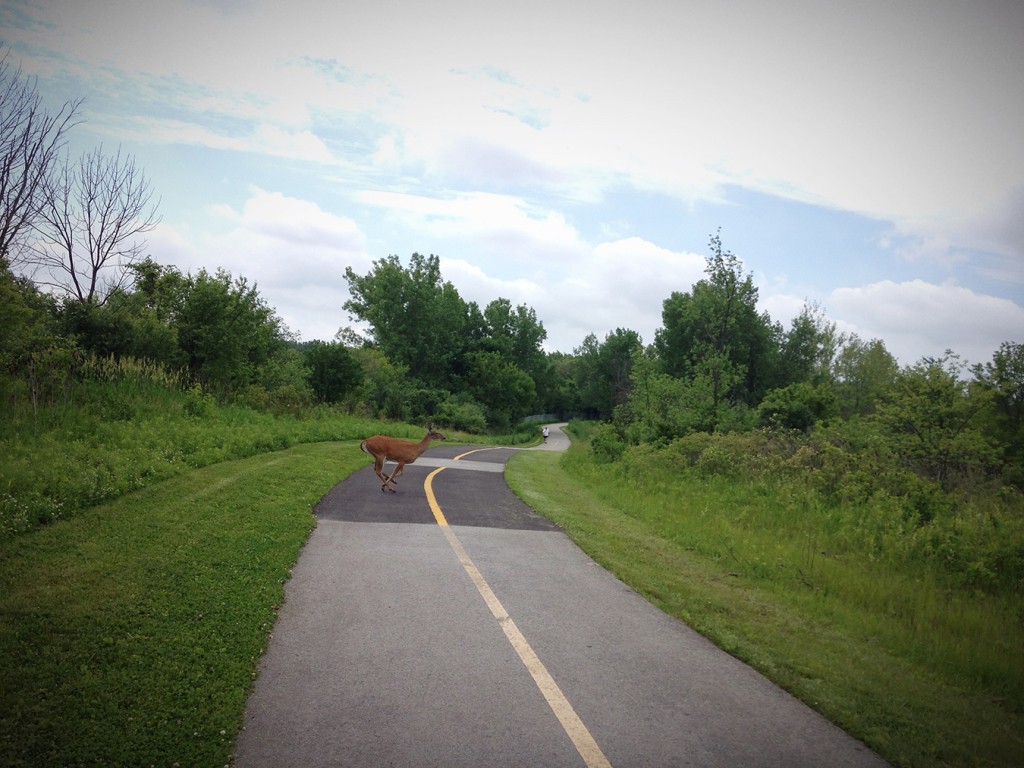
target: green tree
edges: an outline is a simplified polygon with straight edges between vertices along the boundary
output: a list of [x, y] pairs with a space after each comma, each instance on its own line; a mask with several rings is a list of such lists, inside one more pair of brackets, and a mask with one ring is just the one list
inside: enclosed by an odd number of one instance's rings
[[317, 340], [306, 346], [304, 355], [305, 363], [308, 369], [308, 381], [316, 397], [320, 402], [333, 403], [341, 402], [362, 383], [363, 372], [357, 360], [342, 343], [327, 343]]
[[619, 328], [608, 334], [603, 343], [598, 343], [595, 334], [588, 335], [581, 346], [574, 351], [576, 358], [576, 383], [581, 406], [585, 412], [605, 420], [611, 419], [617, 406], [627, 402], [632, 387], [631, 376], [634, 352], [642, 348], [641, 339], [635, 331]]
[[835, 359], [839, 349], [845, 341], [844, 335], [837, 332], [835, 323], [827, 320], [819, 304], [806, 304], [798, 316], [792, 320], [791, 327], [784, 337], [780, 354], [780, 377], [783, 386], [787, 384], [805, 382], [816, 384], [829, 382], [832, 378]]
[[546, 373], [541, 381], [537, 382], [538, 395], [541, 399], [539, 410], [545, 413], [558, 414], [565, 417], [579, 413], [582, 407], [575, 371], [578, 363], [576, 356], [560, 352], [552, 352], [547, 355]]
[[282, 351], [286, 343], [286, 333], [275, 313], [260, 296], [255, 286], [250, 286], [245, 278], [233, 278], [227, 271], [219, 270], [214, 276], [203, 270], [186, 280], [174, 311], [172, 321], [177, 330], [178, 340], [191, 374], [204, 386], [223, 393], [236, 392], [259, 381], [260, 368], [270, 362], [275, 353]]
[[899, 373], [898, 363], [886, 349], [883, 342], [877, 339], [865, 342], [855, 335], [851, 335], [840, 350], [834, 364], [834, 377], [840, 416], [847, 419], [857, 415], [866, 415], [874, 412], [877, 405], [891, 390]]
[[691, 382], [666, 374], [661, 371], [652, 349], [636, 349], [633, 354], [633, 362], [631, 372], [632, 387], [627, 403], [616, 409], [616, 420], [621, 423], [622, 430], [632, 443], [654, 442], [675, 439], [699, 427], [700, 410], [692, 400], [693, 390]]
[[525, 305], [519, 305], [514, 308], [508, 299], [500, 298], [489, 303], [483, 312], [484, 332], [479, 341], [479, 348], [499, 353], [503, 359], [531, 377], [536, 395], [530, 407], [538, 412], [548, 411], [558, 390], [554, 368], [541, 346], [548, 335], [533, 309]]
[[0, 256], [0, 391], [7, 390], [13, 395], [18, 391], [17, 381], [23, 381], [33, 352], [41, 349], [54, 342], [52, 300], [43, 294], [28, 280], [13, 274], [6, 259]]
[[514, 424], [527, 415], [536, 398], [534, 381], [528, 374], [496, 352], [478, 351], [468, 355], [467, 376], [468, 393], [484, 407], [488, 423], [492, 427], [504, 429]]
[[1012, 481], [1019, 485], [1024, 485], [1024, 344], [1013, 342], [1004, 342], [994, 355], [992, 362], [974, 367], [974, 375], [980, 386], [990, 393], [992, 404], [987, 430], [1001, 445], [1004, 463], [1010, 471]]
[[756, 307], [759, 292], [735, 255], [723, 249], [719, 234], [709, 240], [712, 252], [707, 261], [705, 272], [707, 277], [694, 285], [690, 293], [673, 292], [663, 304], [663, 327], [656, 332], [655, 347], [666, 373], [684, 379], [700, 379], [709, 389], [713, 413], [738, 402], [755, 405], [774, 379], [780, 329], [772, 323], [766, 314], [759, 314]]
[[544, 367], [546, 360], [541, 346], [547, 335], [543, 326], [538, 320], [534, 310], [524, 305], [519, 305], [513, 309], [509, 299], [499, 298], [489, 303], [483, 312], [487, 334], [485, 346], [490, 349], [499, 353], [503, 358], [529, 373], [540, 370]]
[[963, 377], [963, 364], [955, 354], [948, 351], [944, 357], [936, 359], [926, 358], [917, 364], [900, 372], [886, 402], [878, 407], [877, 416], [885, 426], [896, 451], [907, 467], [950, 490], [961, 480], [993, 466], [995, 455], [990, 442], [972, 422], [988, 403], [990, 394], [976, 387], [970, 387]]
[[834, 391], [825, 384], [813, 384], [807, 381], [801, 381], [769, 392], [759, 405], [757, 410], [761, 426], [770, 427], [782, 427], [795, 430], [810, 431], [818, 422], [828, 419], [836, 413], [837, 408]]
[[409, 374], [427, 386], [452, 389], [457, 367], [466, 348], [469, 308], [451, 283], [442, 281], [438, 256], [425, 257], [414, 252], [407, 269], [403, 267], [398, 257], [393, 255], [375, 262], [370, 274], [359, 276], [349, 266], [345, 272], [351, 298], [344, 304], [344, 308], [360, 319], [370, 324], [374, 344], [391, 361], [407, 368]]
[[351, 350], [353, 355], [359, 363], [364, 376], [355, 401], [367, 410], [367, 415], [381, 418], [406, 420], [409, 415], [409, 401], [412, 388], [408, 380], [408, 370], [403, 366], [392, 364], [379, 349], [365, 347]]

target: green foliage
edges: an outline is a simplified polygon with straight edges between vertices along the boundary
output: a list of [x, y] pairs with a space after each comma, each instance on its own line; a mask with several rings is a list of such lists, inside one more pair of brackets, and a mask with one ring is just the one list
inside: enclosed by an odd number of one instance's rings
[[220, 271], [214, 276], [202, 269], [196, 276], [187, 278], [176, 309], [175, 322], [179, 344], [187, 362], [188, 371], [199, 381], [214, 391], [233, 392], [259, 381], [258, 373], [285, 344], [279, 323], [272, 310], [244, 278], [232, 278], [228, 272]]
[[876, 339], [866, 343], [852, 335], [843, 346], [836, 359], [834, 376], [841, 417], [848, 418], [873, 413], [877, 404], [884, 398], [893, 385], [899, 372], [899, 367], [895, 359], [885, 348], [883, 343]]
[[454, 362], [463, 350], [468, 337], [467, 328], [469, 309], [452, 284], [442, 280], [438, 256], [425, 257], [414, 252], [411, 258], [409, 268], [405, 269], [396, 255], [375, 261], [371, 272], [364, 276], [357, 275], [351, 267], [346, 269], [345, 275], [352, 298], [345, 303], [345, 309], [372, 325], [375, 344], [393, 364], [405, 367], [411, 376], [426, 385], [446, 387], [452, 384]]
[[309, 370], [308, 377], [309, 383], [317, 400], [321, 402], [332, 403], [342, 402], [347, 396], [359, 387], [362, 382], [364, 374], [358, 362], [345, 345], [338, 343], [327, 343], [315, 341], [306, 346], [304, 353], [304, 361]]
[[1004, 464], [1008, 471], [1009, 479], [1019, 487], [1024, 487], [1024, 343], [1004, 342], [989, 363], [976, 367], [974, 373], [979, 386], [988, 393], [992, 407], [989, 412], [980, 414], [983, 420], [981, 428], [987, 433], [992, 435], [996, 443], [1002, 446]]
[[10, 410], [0, 427], [0, 541], [46, 524], [73, 517], [85, 510], [161, 480], [176, 477], [195, 468], [312, 441], [360, 436], [376, 427], [356, 418], [341, 422], [327, 407], [305, 409], [306, 419], [277, 419], [263, 402], [259, 411], [239, 404], [223, 405], [196, 383], [182, 392], [177, 374], [145, 361], [88, 357], [79, 369], [88, 377], [75, 381], [62, 401], [37, 412], [26, 406]]
[[508, 362], [497, 352], [475, 352], [467, 355], [466, 366], [467, 393], [484, 408], [489, 424], [500, 429], [506, 429], [527, 414], [536, 397], [535, 383], [530, 376], [513, 363]]
[[798, 316], [793, 319], [790, 331], [785, 335], [780, 348], [780, 371], [779, 378], [787, 383], [828, 383], [831, 379], [835, 357], [845, 338], [837, 333], [835, 323], [827, 320], [820, 305], [812, 304], [804, 307]]
[[596, 461], [603, 463], [610, 463], [619, 460], [623, 455], [626, 449], [626, 444], [615, 428], [609, 424], [602, 424], [593, 431], [590, 440], [591, 449]]
[[[372, 327], [373, 344], [392, 365], [402, 369], [411, 380], [405, 390], [421, 401], [423, 392], [464, 393], [483, 407], [490, 428], [506, 429], [539, 406], [538, 383], [549, 397], [558, 389], [552, 380], [552, 370], [540, 346], [547, 335], [532, 309], [522, 306], [514, 308], [507, 299], [495, 299], [481, 312], [476, 304], [464, 302], [452, 284], [442, 280], [438, 257], [413, 254], [406, 269], [396, 255], [376, 261], [370, 274], [359, 276], [350, 267], [345, 271], [351, 297], [344, 307]], [[405, 400], [396, 408], [416, 416], [428, 410], [422, 402]], [[443, 398], [437, 396], [433, 405], [436, 409]]]
[[757, 313], [758, 290], [735, 255], [723, 249], [720, 236], [714, 235], [710, 242], [712, 253], [707, 260], [706, 270], [707, 278], [696, 283], [690, 292], [673, 292], [663, 305], [663, 327], [656, 333], [655, 344], [664, 372], [685, 379], [700, 379], [708, 389], [711, 399], [710, 413], [717, 420], [722, 403], [742, 402], [753, 407], [773, 379], [776, 364], [773, 358], [780, 332], [767, 316]]
[[1018, 554], [1024, 543], [1024, 496], [997, 484], [975, 488], [971, 496], [945, 491], [941, 485], [898, 465], [897, 455], [869, 439], [874, 449], [865, 451], [840, 429], [814, 436], [795, 431], [766, 430], [726, 434], [693, 433], [660, 447], [638, 445], [616, 453], [607, 450], [605, 428], [601, 427], [589, 437], [596, 461], [618, 461], [623, 476], [638, 484], [657, 481], [658, 477], [696, 477], [712, 482], [759, 483], [783, 498], [811, 501], [828, 525], [816, 534], [823, 548], [846, 555], [857, 555], [895, 566], [911, 562], [950, 587], [981, 590], [993, 595], [1024, 595], [1024, 572]]
[[387, 419], [404, 420], [409, 417], [409, 403], [413, 387], [408, 378], [406, 368], [392, 364], [380, 350], [364, 348], [353, 350], [353, 355], [359, 360], [363, 373], [363, 381], [354, 400], [365, 408], [366, 415]]
[[436, 412], [436, 425], [455, 429], [466, 432], [480, 434], [484, 433], [487, 428], [487, 420], [483, 408], [478, 404], [467, 398], [459, 398], [450, 396], [441, 403]]
[[977, 414], [989, 404], [990, 393], [986, 390], [971, 387], [961, 378], [962, 366], [956, 356], [951, 354], [937, 360], [925, 360], [901, 373], [887, 400], [878, 407], [878, 417], [890, 436], [896, 452], [907, 466], [950, 489], [977, 474], [983, 474], [996, 464], [996, 455], [988, 438], [971, 424]]
[[758, 407], [760, 425], [764, 427], [777, 427], [808, 431], [816, 424], [834, 415], [837, 409], [832, 389], [822, 385], [814, 385], [807, 382], [799, 382], [768, 393]]
[[577, 359], [574, 372], [576, 387], [582, 408], [589, 415], [603, 419], [610, 419], [616, 407], [627, 402], [632, 387], [631, 374], [635, 354], [642, 348], [641, 338], [635, 331], [618, 328], [613, 332], [608, 334], [603, 342], [599, 343], [593, 334], [588, 335], [575, 353]]

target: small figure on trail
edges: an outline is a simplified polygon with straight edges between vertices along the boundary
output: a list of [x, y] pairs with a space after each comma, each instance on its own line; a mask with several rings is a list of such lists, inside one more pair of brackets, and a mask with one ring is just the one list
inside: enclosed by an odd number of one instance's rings
[[546, 444], [549, 436], [549, 430], [548, 426], [545, 425], [542, 430], [543, 440], [544, 444]]

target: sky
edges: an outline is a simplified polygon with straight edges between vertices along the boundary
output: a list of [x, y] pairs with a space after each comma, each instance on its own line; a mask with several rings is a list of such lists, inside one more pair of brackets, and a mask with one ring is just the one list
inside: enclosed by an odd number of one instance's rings
[[443, 278], [480, 307], [499, 297], [533, 308], [547, 332], [546, 350], [571, 353], [592, 332], [600, 341], [620, 327], [653, 343], [665, 298], [702, 280], [712, 234], [739, 259], [759, 290], [759, 307], [785, 328], [806, 304], [816, 305], [841, 332], [882, 341], [903, 366], [953, 350], [968, 364], [989, 362], [1002, 342], [1024, 342], [1024, 4], [1016, 0], [786, 0], [472, 1], [228, 0], [0, 0], [0, 40], [52, 107], [85, 98], [68, 147], [73, 156], [96, 147], [133, 154], [159, 200], [160, 225], [147, 235], [146, 254], [186, 272], [225, 270], [249, 280], [295, 335], [331, 340], [340, 328], [359, 325], [346, 313], [346, 266], [363, 275], [386, 256], [438, 255]]

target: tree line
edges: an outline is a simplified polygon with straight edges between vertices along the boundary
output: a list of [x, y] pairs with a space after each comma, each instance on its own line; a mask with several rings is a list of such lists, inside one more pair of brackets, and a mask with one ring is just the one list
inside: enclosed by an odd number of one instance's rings
[[182, 374], [182, 380], [206, 394], [280, 412], [295, 412], [322, 404], [366, 415], [441, 425], [466, 431], [509, 430], [530, 414], [589, 417], [610, 425], [600, 441], [611, 457], [625, 445], [664, 444], [691, 434], [773, 429], [809, 433], [822, 425], [841, 423], [882, 436], [921, 473], [942, 484], [973, 475], [1004, 476], [1020, 486], [1024, 419], [1024, 348], [1018, 341], [1005, 341], [990, 362], [967, 370], [953, 352], [902, 369], [880, 340], [839, 333], [820, 307], [808, 304], [786, 329], [757, 308], [758, 291], [741, 261], [712, 234], [703, 279], [663, 301], [661, 326], [647, 345], [634, 330], [619, 328], [601, 340], [591, 333], [570, 353], [545, 351], [546, 330], [532, 308], [498, 297], [481, 308], [443, 278], [438, 256], [414, 253], [405, 265], [395, 254], [375, 261], [366, 275], [345, 269], [350, 299], [341, 307], [368, 329], [364, 336], [344, 328], [332, 340], [299, 341], [246, 278], [218, 270], [185, 274], [146, 255], [143, 236], [159, 221], [149, 183], [131, 156], [95, 149], [74, 162], [63, 152], [67, 132], [77, 124], [80, 102], [68, 102], [54, 114], [46, 111], [33, 83], [3, 54], [0, 62], [0, 387], [8, 406], [30, 405], [35, 412], [67, 398], [87, 356], [142, 359]]

